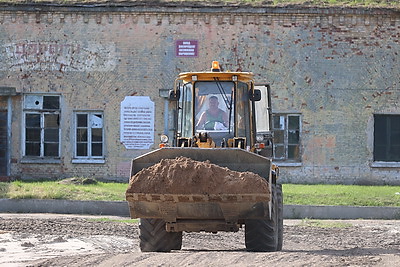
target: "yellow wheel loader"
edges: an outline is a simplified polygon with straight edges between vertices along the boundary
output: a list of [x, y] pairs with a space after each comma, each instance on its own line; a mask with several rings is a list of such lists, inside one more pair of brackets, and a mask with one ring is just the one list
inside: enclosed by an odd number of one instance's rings
[[[283, 233], [283, 197], [281, 185], [277, 183], [279, 170], [271, 161], [273, 147], [272, 143], [271, 120], [270, 88], [268, 84], [261, 85], [255, 83], [253, 73], [221, 71], [218, 62], [213, 62], [210, 71], [180, 73], [175, 82], [174, 89], [169, 92], [169, 99], [172, 103], [174, 118], [174, 134], [169, 138], [164, 134], [161, 138], [160, 148], [132, 160], [130, 184], [126, 192], [126, 198], [129, 204], [131, 218], [140, 218], [140, 247], [142, 251], [150, 252], [178, 250], [182, 248], [182, 232], [199, 232], [238, 231], [241, 227], [245, 226], [245, 243], [247, 251], [278, 251], [282, 249]], [[142, 192], [135, 191], [135, 175], [165, 159], [175, 159], [184, 157], [200, 162], [208, 162], [236, 172], [251, 172], [259, 175], [268, 190], [262, 193], [258, 191], [250, 192], [241, 191], [232, 193], [227, 185], [225, 192], [193, 192], [192, 187], [178, 194], [166, 185], [164, 180], [157, 181], [157, 187], [165, 190], [161, 193], [153, 188]], [[243, 181], [236, 177], [230, 177], [230, 182], [240, 185]], [[208, 177], [201, 177], [203, 182], [212, 178], [212, 174]]]

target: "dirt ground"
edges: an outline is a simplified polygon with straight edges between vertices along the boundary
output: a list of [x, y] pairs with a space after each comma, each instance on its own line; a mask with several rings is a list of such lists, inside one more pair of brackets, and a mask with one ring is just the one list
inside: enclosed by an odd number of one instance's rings
[[[250, 253], [245, 251], [243, 230], [236, 233], [184, 233], [182, 250], [169, 253], [141, 253], [138, 245], [138, 224], [97, 220], [107, 216], [82, 216], [39, 214], [0, 214], [0, 266], [269, 266], [400, 266], [400, 221], [378, 220], [361, 220], [333, 221], [345, 227], [330, 226], [326, 228], [307, 225], [301, 220], [284, 220], [284, 251], [271, 253]], [[115, 217], [106, 217], [116, 219], [122, 219]], [[332, 221], [323, 221], [324, 224]]]

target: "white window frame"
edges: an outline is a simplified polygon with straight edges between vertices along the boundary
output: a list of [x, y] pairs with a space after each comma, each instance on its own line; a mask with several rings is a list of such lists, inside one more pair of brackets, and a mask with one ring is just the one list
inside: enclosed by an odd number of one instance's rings
[[[74, 148], [74, 158], [72, 159], [72, 163], [105, 163], [105, 147], [104, 124], [104, 112], [96, 110], [94, 111], [76, 111], [73, 113], [74, 119], [73, 140], [74, 140], [73, 144]], [[102, 137], [102, 156], [92, 156], [92, 143], [94, 142], [92, 139], [92, 130], [96, 127], [91, 127], [92, 123], [92, 115], [101, 115], [102, 121], [101, 129]], [[77, 146], [78, 146], [77, 133], [78, 128], [87, 128], [87, 156], [77, 156], [78, 151]], [[78, 115], [87, 115], [87, 127], [78, 127]]]
[[[22, 130], [22, 150], [22, 158], [21, 163], [35, 163], [39, 162], [48, 163], [59, 163], [61, 156], [61, 95], [43, 94], [25, 94], [24, 97], [23, 107]], [[26, 116], [29, 114], [40, 114], [40, 151], [39, 155], [26, 155]], [[44, 117], [48, 114], [54, 114], [59, 116], [58, 139], [58, 151], [57, 156], [45, 156], [44, 151], [45, 143], [52, 143], [50, 142], [45, 142], [44, 134], [45, 126], [45, 121]], [[44, 109], [42, 106], [43, 100], [45, 96], [57, 96], [59, 100], [59, 109]], [[33, 97], [42, 103], [36, 107], [32, 106], [27, 103], [27, 97]]]

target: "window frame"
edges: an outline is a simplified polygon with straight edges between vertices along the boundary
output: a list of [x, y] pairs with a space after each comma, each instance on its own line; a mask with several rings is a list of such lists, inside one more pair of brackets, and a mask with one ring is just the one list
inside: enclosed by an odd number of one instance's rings
[[[385, 130], [389, 130], [387, 129], [391, 127], [390, 126], [388, 121], [389, 117], [397, 117], [397, 119], [400, 119], [400, 114], [380, 113], [376, 114], [373, 114], [373, 127], [372, 158], [372, 162], [371, 166], [374, 167], [400, 167], [400, 160], [397, 161], [392, 159], [383, 159], [379, 158], [377, 159], [378, 155], [376, 154], [377, 146], [379, 146], [380, 145], [376, 143], [377, 136], [376, 127], [378, 127], [377, 122], [377, 117], [384, 117], [385, 119]], [[393, 131], [389, 131], [391, 132], [386, 132], [382, 135], [386, 135], [385, 155], [386, 154], [388, 153], [388, 149], [387, 145], [389, 144], [390, 146], [390, 136], [394, 134]]]
[[[74, 120], [73, 129], [73, 156], [72, 163], [105, 163], [105, 140], [104, 117], [104, 112], [100, 110], [77, 110], [73, 112], [73, 122]], [[102, 121], [101, 134], [102, 138], [101, 142], [102, 146], [101, 150], [102, 154], [101, 156], [93, 156], [92, 147], [93, 143], [100, 143], [100, 142], [92, 140], [92, 130], [96, 128], [90, 126], [91, 124], [91, 115], [101, 115]], [[77, 135], [78, 129], [87, 129], [87, 139], [86, 143], [87, 145], [86, 149], [87, 153], [87, 156], [78, 156], [78, 143]], [[87, 127], [78, 127], [78, 115], [87, 115]]]
[[[301, 143], [302, 135], [301, 136], [302, 129], [302, 117], [301, 113], [296, 113], [292, 112], [288, 113], [280, 112], [276, 112], [272, 114], [272, 130], [274, 134], [273, 145], [273, 161], [279, 162], [280, 166], [301, 166], [302, 162], [302, 149]], [[289, 124], [289, 117], [298, 117], [298, 124], [296, 129], [294, 129], [298, 131], [298, 144], [289, 143], [289, 131], [290, 133]], [[298, 158], [289, 158], [289, 147], [294, 145], [298, 145]], [[275, 128], [275, 118], [278, 116], [284, 118], [284, 123], [283, 128]], [[279, 143], [279, 145], [275, 142], [277, 137], [276, 132], [279, 129], [283, 131], [283, 143]], [[283, 157], [276, 157], [277, 151], [277, 147], [283, 147]]]
[[[35, 163], [39, 162], [48, 163], [58, 163], [61, 158], [61, 133], [62, 135], [61, 126], [61, 103], [62, 99], [61, 95], [55, 94], [25, 94], [23, 99], [22, 126], [22, 137], [21, 148], [22, 156], [21, 163]], [[27, 126], [26, 119], [28, 114], [38, 114], [40, 117], [39, 125], [40, 133], [39, 155], [27, 155], [27, 150], [26, 148], [28, 140], [27, 135]], [[57, 121], [58, 127], [58, 142], [50, 141], [46, 142], [45, 135], [46, 126], [45, 123], [45, 115], [57, 115], [58, 117]], [[45, 102], [44, 97], [58, 97], [58, 108], [43, 108], [43, 103]], [[45, 148], [46, 144], [50, 144], [58, 143], [57, 150], [57, 155], [49, 156], [45, 156]], [[38, 100], [35, 103], [36, 107], [29, 103], [28, 98], [34, 99]]]

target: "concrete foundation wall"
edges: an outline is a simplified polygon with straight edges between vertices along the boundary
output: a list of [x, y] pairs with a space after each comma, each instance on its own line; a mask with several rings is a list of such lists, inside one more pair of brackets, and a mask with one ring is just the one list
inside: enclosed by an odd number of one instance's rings
[[[11, 176], [18, 178], [88, 176], [109, 179], [128, 179], [130, 159], [149, 150], [128, 150], [120, 142], [120, 105], [126, 96], [149, 96], [155, 105], [155, 148], [164, 128], [164, 98], [159, 96], [159, 89], [172, 88], [174, 79], [179, 72], [208, 70], [212, 60], [219, 60], [225, 70], [254, 72], [258, 82], [269, 82], [272, 87], [273, 111], [280, 113], [295, 113], [301, 115], [301, 161], [295, 164], [281, 163], [281, 176], [285, 182], [304, 183], [343, 183], [400, 184], [400, 165], [373, 167], [373, 114], [400, 114], [400, 73], [399, 69], [400, 13], [392, 10], [273, 8], [224, 8], [134, 7], [117, 8], [41, 7], [34, 12], [24, 6], [16, 7], [2, 6], [0, 10], [0, 86], [15, 87], [19, 95], [13, 96], [12, 117]], [[23, 96], [29, 93], [52, 93], [61, 95], [61, 158], [53, 163], [25, 162], [22, 154]], [[105, 160], [101, 163], [72, 163], [74, 135], [73, 113], [80, 110], [104, 112]], [[176, 40], [198, 40], [198, 57], [176, 57]]]

